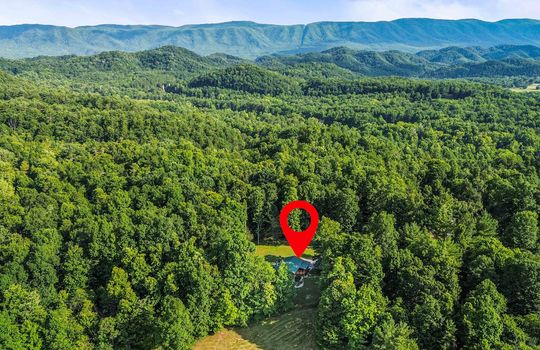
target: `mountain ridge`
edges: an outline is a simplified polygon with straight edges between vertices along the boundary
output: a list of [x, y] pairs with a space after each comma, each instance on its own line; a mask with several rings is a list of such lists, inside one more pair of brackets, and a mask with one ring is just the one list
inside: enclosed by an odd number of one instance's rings
[[0, 26], [0, 56], [7, 58], [23, 58], [43, 55], [54, 56], [70, 54], [86, 55], [115, 50], [130, 52], [145, 50], [167, 45], [181, 46], [202, 55], [207, 55], [218, 52], [250, 59], [276, 53], [291, 54], [314, 51], [321, 51], [338, 46], [381, 51], [394, 49], [409, 52], [443, 48], [449, 46], [477, 46], [488, 47], [505, 44], [514, 45], [540, 45], [540, 21], [532, 19], [510, 19], [493, 22], [488, 22], [475, 19], [451, 20], [441, 20], [425, 18], [404, 18], [391, 21], [365, 22], [340, 22], [324, 21], [305, 24], [284, 25], [264, 24], [247, 21], [236, 21], [212, 24], [189, 24], [178, 27], [157, 25], [127, 25], [105, 24], [90, 26], [69, 27], [37, 24], [24, 24], [12, 26]]
[[215, 54], [203, 56], [181, 47], [169, 46], [137, 52], [110, 51], [88, 56], [69, 55], [54, 57], [43, 56], [16, 60], [0, 58], [0, 70], [32, 80], [43, 80], [60, 82], [68, 80], [84, 87], [89, 83], [114, 87], [121, 81], [129, 81], [129, 86], [144, 86], [150, 89], [175, 90], [182, 89], [178, 85], [179, 81], [188, 82], [191, 87], [208, 86], [231, 88], [240, 84], [245, 91], [256, 92], [263, 86], [273, 94], [280, 94], [283, 86], [288, 86], [290, 91], [298, 89], [288, 78], [298, 78], [305, 80], [336, 77], [343, 78], [392, 76], [422, 78], [497, 78], [514, 77], [518, 79], [500, 81], [506, 84], [522, 84], [540, 77], [540, 48], [532, 45], [502, 45], [489, 48], [469, 47], [464, 48], [452, 47], [413, 54], [396, 50], [380, 51], [357, 50], [345, 47], [336, 47], [329, 50], [292, 55], [267, 55], [251, 61], [225, 54]]
[[337, 47], [320, 52], [314, 52], [291, 55], [268, 55], [257, 58], [255, 62], [262, 66], [287, 73], [293, 73], [297, 67], [318, 64], [329, 64], [344, 69], [361, 76], [385, 76], [392, 75], [406, 77], [444, 78], [487, 77], [518, 76], [540, 76], [540, 48], [532, 45], [501, 45], [487, 48], [475, 47], [449, 47], [438, 50], [421, 51], [413, 54], [396, 50], [382, 51], [357, 50], [345, 47]]

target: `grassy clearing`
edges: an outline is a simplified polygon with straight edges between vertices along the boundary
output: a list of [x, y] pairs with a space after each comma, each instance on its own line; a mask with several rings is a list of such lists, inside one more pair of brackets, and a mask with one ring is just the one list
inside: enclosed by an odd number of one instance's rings
[[258, 344], [253, 343], [248, 340], [243, 338], [240, 334], [233, 330], [223, 330], [213, 335], [208, 336], [197, 342], [193, 348], [193, 350], [237, 350], [235, 349], [243, 350], [247, 350], [262, 349], [256, 345]]
[[268, 350], [303, 349], [307, 350], [312, 349], [317, 349], [315, 342], [315, 330], [316, 308], [304, 308], [306, 309], [293, 310], [280, 316], [267, 319], [244, 329], [238, 329], [237, 332], [245, 338], [258, 345], [261, 349]]
[[231, 330], [225, 330], [201, 340], [194, 346], [193, 350], [250, 350], [254, 349], [273, 350], [287, 350], [294, 349], [313, 350], [317, 349], [315, 342], [314, 323], [316, 315], [316, 308], [303, 308], [305, 309], [294, 310], [279, 316], [266, 319], [262, 321], [254, 323], [247, 328]]
[[517, 92], [540, 92], [539, 85], [540, 87], [540, 84], [532, 84], [525, 88], [511, 88], [512, 91]]
[[[257, 245], [255, 254], [259, 256], [265, 257], [267, 261], [273, 261], [279, 257], [283, 257], [294, 256], [294, 252], [289, 245]], [[303, 255], [304, 258], [309, 258], [313, 257], [315, 253], [313, 249], [307, 248]]]

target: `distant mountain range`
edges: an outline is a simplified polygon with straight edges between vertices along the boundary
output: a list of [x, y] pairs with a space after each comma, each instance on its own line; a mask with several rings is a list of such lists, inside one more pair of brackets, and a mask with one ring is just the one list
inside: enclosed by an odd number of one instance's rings
[[[0, 26], [0, 57], [19, 58], [46, 55], [55, 56], [72, 54], [86, 55], [115, 50], [131, 52], [145, 50], [168, 45], [181, 46], [202, 55], [206, 55], [218, 52], [253, 59], [260, 56], [278, 53], [291, 54], [325, 50], [338, 46], [368, 50], [398, 50], [413, 53], [418, 51], [438, 49], [450, 46], [465, 47], [469, 46], [486, 47], [501, 45], [540, 45], [540, 20], [516, 19], [488, 22], [472, 19], [462, 20], [400, 19], [395, 21], [373, 22], [322, 22], [303, 25], [272, 25], [249, 22], [232, 22], [217, 24], [188, 25], [179, 27], [133, 25], [135, 26], [110, 25], [88, 26], [72, 28], [46, 25], [28, 25]], [[452, 53], [465, 62], [476, 62], [477, 55], [487, 59], [487, 54], [479, 48], [479, 52], [462, 55], [455, 49]], [[433, 51], [424, 52], [424, 58], [437, 61]]]

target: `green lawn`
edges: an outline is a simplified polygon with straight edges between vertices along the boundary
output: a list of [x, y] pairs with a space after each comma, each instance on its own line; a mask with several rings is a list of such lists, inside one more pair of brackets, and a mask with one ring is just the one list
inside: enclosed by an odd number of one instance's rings
[[[286, 257], [295, 255], [293, 251], [289, 245], [285, 244], [281, 245], [257, 245], [255, 254], [259, 256], [265, 257], [267, 261], [273, 262], [279, 257]], [[306, 258], [312, 258], [315, 254], [314, 250], [308, 247], [302, 256]]]

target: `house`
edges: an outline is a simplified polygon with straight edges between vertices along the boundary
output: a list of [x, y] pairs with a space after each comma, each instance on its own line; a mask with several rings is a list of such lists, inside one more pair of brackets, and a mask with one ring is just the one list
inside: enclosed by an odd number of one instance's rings
[[308, 274], [310, 270], [312, 270], [316, 262], [312, 260], [307, 259], [299, 258], [295, 256], [290, 256], [292, 257], [287, 257], [281, 260], [277, 265], [279, 268], [279, 264], [282, 262], [286, 263], [288, 268], [290, 272], [296, 276], [304, 276]]

